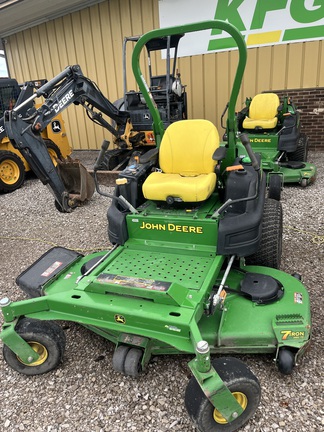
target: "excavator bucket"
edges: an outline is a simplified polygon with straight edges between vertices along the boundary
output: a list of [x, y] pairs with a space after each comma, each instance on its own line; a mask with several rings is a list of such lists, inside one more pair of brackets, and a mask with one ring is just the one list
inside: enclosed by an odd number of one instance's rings
[[58, 165], [57, 166], [58, 173], [64, 185], [65, 191], [69, 194], [69, 198], [77, 202], [83, 202], [91, 198], [95, 190], [95, 183], [93, 178], [81, 162], [77, 159], [73, 159], [68, 156], [67, 158], [62, 161], [61, 160], [57, 160]]

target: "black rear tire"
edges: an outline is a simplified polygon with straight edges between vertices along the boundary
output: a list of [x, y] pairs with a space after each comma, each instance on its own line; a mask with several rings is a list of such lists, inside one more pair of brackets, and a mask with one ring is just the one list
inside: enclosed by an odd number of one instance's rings
[[265, 200], [262, 228], [262, 239], [259, 248], [257, 252], [245, 258], [246, 264], [251, 265], [258, 265], [278, 269], [280, 268], [282, 249], [283, 216], [281, 202], [269, 198]]
[[[243, 413], [236, 419], [229, 424], [214, 407], [204, 393], [194, 377], [188, 383], [185, 394], [185, 404], [190, 417], [200, 432], [231, 432], [235, 431], [246, 423], [254, 414], [260, 402], [261, 395], [261, 391], [259, 383], [256, 377], [244, 363], [238, 359], [229, 357], [224, 357], [212, 361], [213, 366], [228, 388], [235, 396], [244, 409]], [[244, 406], [240, 401], [245, 402]]]
[[289, 162], [290, 161], [295, 161], [306, 162], [307, 160], [308, 154], [309, 140], [307, 135], [303, 133], [301, 133], [298, 140], [297, 145], [297, 147], [295, 151], [287, 154]]
[[3, 350], [4, 359], [11, 368], [20, 373], [27, 375], [37, 375], [46, 373], [57, 367], [62, 361], [65, 349], [65, 335], [63, 329], [57, 324], [51, 321], [44, 321], [27, 318], [22, 318], [18, 323], [15, 329], [18, 334], [41, 356], [36, 362], [29, 364], [23, 362], [8, 346], [4, 345]]

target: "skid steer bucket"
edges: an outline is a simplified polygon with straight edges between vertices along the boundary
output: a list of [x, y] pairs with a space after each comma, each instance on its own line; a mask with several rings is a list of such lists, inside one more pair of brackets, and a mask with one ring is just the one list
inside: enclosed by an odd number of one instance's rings
[[95, 184], [93, 178], [81, 162], [77, 159], [73, 159], [68, 156], [67, 158], [62, 161], [60, 160], [57, 161], [58, 165], [57, 166], [58, 173], [64, 185], [65, 190], [73, 200], [82, 202], [91, 199], [92, 196], [95, 190]]

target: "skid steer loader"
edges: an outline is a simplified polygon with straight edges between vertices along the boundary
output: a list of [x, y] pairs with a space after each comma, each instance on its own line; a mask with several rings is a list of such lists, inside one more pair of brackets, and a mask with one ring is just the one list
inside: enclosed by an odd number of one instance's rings
[[[20, 86], [15, 79], [5, 78], [0, 78], [0, 192], [12, 192], [17, 189], [23, 184], [25, 177], [25, 173], [31, 171], [31, 167], [18, 149], [13, 146], [6, 134], [4, 126], [4, 111], [13, 109], [15, 105], [19, 105], [33, 94], [35, 88], [37, 88], [46, 83], [46, 80], [29, 81]], [[71, 154], [72, 150], [68, 141], [62, 116], [58, 113], [42, 132], [42, 136], [54, 165], [57, 165], [57, 159], [62, 160]], [[20, 115], [26, 116], [27, 110], [32, 107], [33, 102], [25, 106]]]
[[[258, 379], [246, 365], [232, 354], [272, 354], [274, 363], [283, 374], [291, 374], [309, 345], [311, 334], [311, 320], [309, 296], [299, 274], [289, 275], [279, 270], [281, 230], [281, 203], [265, 196], [266, 178], [260, 165], [260, 158], [253, 153], [247, 134], [240, 138], [249, 158], [241, 158], [236, 151], [237, 127], [235, 108], [245, 68], [247, 48], [240, 32], [229, 23], [217, 19], [150, 31], [141, 37], [135, 46], [132, 59], [133, 72], [153, 119], [156, 146], [119, 174], [114, 194], [107, 194], [113, 202], [108, 211], [108, 233], [112, 248], [85, 256], [76, 251], [60, 247], [52, 248], [18, 276], [17, 284], [30, 298], [12, 303], [8, 297], [0, 300], [4, 321], [0, 337], [4, 344], [4, 358], [8, 365], [20, 373], [28, 375], [43, 374], [56, 368], [64, 358], [65, 334], [59, 321], [75, 321], [116, 345], [111, 365], [118, 372], [134, 378], [147, 369], [151, 356], [170, 354], [193, 356], [188, 365], [192, 375], [185, 392], [185, 406], [197, 429], [202, 432], [233, 432], [245, 424], [255, 413], [259, 404], [261, 391]], [[140, 68], [140, 54], [146, 43], [154, 38], [212, 29], [226, 31], [238, 45], [238, 63], [229, 101], [227, 121], [227, 142], [221, 146], [218, 131], [210, 121], [204, 119], [182, 120], [172, 123], [166, 129]], [[66, 70], [42, 91], [63, 79], [66, 85], [58, 88], [59, 96], [54, 100], [58, 110], [77, 98], [77, 89], [90, 85], [81, 74], [77, 66]], [[46, 103], [35, 119], [36, 123], [28, 129], [23, 121], [8, 115], [10, 134], [16, 139], [27, 134], [30, 142], [37, 140], [37, 130], [51, 118], [51, 111]], [[262, 254], [262, 239], [267, 230], [265, 213], [278, 220], [279, 236], [266, 263], [257, 261]], [[95, 167], [95, 173], [109, 144], [105, 140]], [[79, 84], [71, 90], [74, 81]]]

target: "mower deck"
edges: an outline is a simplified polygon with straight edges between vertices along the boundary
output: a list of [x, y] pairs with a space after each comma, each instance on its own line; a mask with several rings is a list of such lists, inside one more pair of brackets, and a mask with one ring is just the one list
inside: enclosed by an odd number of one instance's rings
[[[34, 298], [4, 307], [3, 310], [7, 323], [22, 314], [27, 317], [50, 320], [70, 320], [82, 324], [117, 344], [126, 339], [132, 344], [149, 345], [151, 354], [182, 353], [195, 353], [196, 343], [200, 340], [207, 340], [213, 353], [259, 353], [276, 352], [279, 346], [288, 345], [298, 350], [306, 344], [310, 335], [309, 297], [306, 290], [299, 280], [278, 270], [255, 266], [241, 266], [240, 261], [231, 270], [227, 279], [221, 304], [212, 311], [211, 296], [217, 289], [223, 276], [226, 263], [225, 257], [216, 254], [214, 237], [218, 221], [209, 217], [215, 208], [209, 201], [195, 211], [186, 209], [163, 210], [153, 203], [146, 204], [137, 215], [128, 215], [128, 228], [133, 236], [125, 244], [114, 249], [91, 271], [92, 267], [104, 256], [102, 252], [83, 257], [74, 252], [59, 248], [52, 249], [22, 274], [18, 279], [21, 288]], [[247, 274], [257, 275], [252, 282], [257, 290], [260, 283], [258, 275], [265, 275], [267, 284], [278, 283], [283, 292], [280, 298], [267, 301], [252, 299], [240, 291]], [[63, 255], [67, 253], [73, 254], [64, 265]], [[159, 210], [159, 223], [154, 220]]]
[[[277, 150], [278, 140], [276, 136], [272, 136], [268, 138], [262, 138], [258, 135], [251, 135], [251, 139], [254, 151], [262, 155], [262, 168], [268, 176], [274, 174], [278, 174], [282, 176], [283, 182], [285, 184], [292, 183], [299, 184], [304, 187], [315, 182], [317, 174], [317, 169], [315, 165], [311, 163], [299, 161], [280, 161], [281, 152]], [[238, 153], [241, 156], [247, 156], [245, 149], [240, 142], [237, 143]]]

